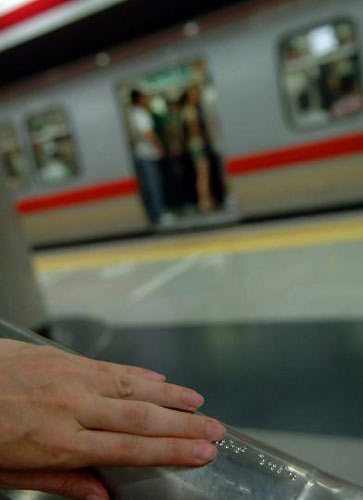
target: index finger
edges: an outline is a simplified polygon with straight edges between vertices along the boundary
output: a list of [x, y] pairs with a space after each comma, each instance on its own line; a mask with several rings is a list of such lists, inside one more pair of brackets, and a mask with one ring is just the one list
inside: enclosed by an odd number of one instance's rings
[[103, 431], [94, 431], [84, 430], [79, 432], [75, 443], [77, 451], [77, 456], [74, 461], [74, 466], [80, 467], [95, 466], [197, 466], [203, 465], [215, 459], [217, 452], [215, 445], [205, 440], [162, 437], [149, 437]]

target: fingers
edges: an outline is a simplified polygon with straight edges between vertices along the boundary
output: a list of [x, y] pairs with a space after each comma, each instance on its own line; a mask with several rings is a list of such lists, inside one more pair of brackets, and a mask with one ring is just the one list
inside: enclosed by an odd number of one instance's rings
[[0, 471], [0, 487], [8, 489], [19, 489], [39, 491], [62, 496], [76, 500], [108, 500], [109, 496], [101, 482], [86, 471], [72, 471], [68, 472], [62, 471], [50, 471], [12, 472], [6, 472]]
[[77, 447], [80, 462], [77, 466], [184, 466], [201, 466], [215, 459], [217, 452], [216, 447], [208, 441], [187, 439], [147, 437], [98, 431], [89, 431], [85, 430], [79, 432], [75, 443]]
[[131, 366], [125, 365], [119, 365], [114, 363], [95, 361], [96, 367], [98, 371], [103, 372], [109, 373], [115, 376], [125, 375], [136, 376], [158, 381], [165, 381], [166, 377], [164, 375], [151, 370], [140, 367]]
[[87, 429], [99, 430], [154, 437], [173, 437], [193, 439], [203, 439], [211, 441], [218, 441], [223, 439], [225, 435], [225, 428], [216, 420], [202, 416], [168, 409], [153, 404], [136, 401], [124, 401], [108, 398], [99, 398], [99, 401], [93, 399], [84, 405], [82, 414], [79, 418], [80, 423]]
[[[126, 374], [128, 375], [137, 376], [157, 381], [164, 381], [166, 380], [166, 376], [162, 374], [144, 368], [124, 365], [123, 368]], [[119, 366], [117, 365], [111, 365], [111, 369], [117, 371], [115, 370], [119, 370]]]
[[87, 358], [75, 355], [72, 355], [75, 361], [85, 367], [90, 369], [96, 373], [107, 373], [112, 376], [120, 376], [127, 375], [136, 376], [158, 381], [165, 381], [166, 377], [162, 374], [156, 372], [145, 368], [125, 365], [121, 365], [114, 363], [97, 361], [92, 359]]
[[148, 381], [146, 383], [142, 383], [139, 379], [135, 378], [136, 379], [131, 379], [132, 393], [129, 399], [150, 402], [161, 406], [190, 411], [194, 411], [199, 408], [204, 404], [204, 399], [202, 395], [191, 389], [168, 383]]
[[202, 406], [204, 402], [204, 398], [194, 390], [176, 385], [167, 383], [144, 379], [139, 377], [120, 375], [122, 376], [116, 376], [106, 373], [102, 373], [93, 378], [94, 386], [99, 394], [108, 398], [127, 399], [137, 401], [141, 401], [150, 402], [161, 406], [190, 411], [194, 411]]

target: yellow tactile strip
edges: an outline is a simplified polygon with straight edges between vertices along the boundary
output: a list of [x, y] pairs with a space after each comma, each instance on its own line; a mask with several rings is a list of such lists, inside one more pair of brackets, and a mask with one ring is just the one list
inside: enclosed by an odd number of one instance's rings
[[140, 244], [94, 247], [80, 250], [68, 251], [62, 251], [46, 255], [39, 255], [34, 257], [34, 263], [37, 270], [45, 272], [67, 271], [108, 266], [129, 262], [150, 262], [179, 259], [197, 255], [202, 257], [218, 254], [227, 254], [261, 252], [346, 242], [363, 241], [363, 218], [330, 222], [314, 223], [252, 231], [241, 228], [240, 232], [235, 230], [230, 232], [213, 234], [209, 233], [195, 238], [186, 238], [182, 236], [169, 240], [152, 241], [140, 240]]

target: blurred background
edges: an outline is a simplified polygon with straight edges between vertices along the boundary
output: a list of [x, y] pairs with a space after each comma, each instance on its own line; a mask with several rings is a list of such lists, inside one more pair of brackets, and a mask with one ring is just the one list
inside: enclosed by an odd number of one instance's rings
[[[363, 432], [363, 108], [362, 72], [363, 14], [361, 0], [210, 0], [167, 3], [157, 0], [0, 0], [0, 159], [3, 208], [0, 202], [0, 276], [3, 286], [0, 296], [0, 314], [90, 357], [146, 366], [166, 374], [174, 382], [194, 387], [206, 396], [205, 412], [362, 486]], [[27, 294], [33, 300], [22, 306], [21, 296]]]

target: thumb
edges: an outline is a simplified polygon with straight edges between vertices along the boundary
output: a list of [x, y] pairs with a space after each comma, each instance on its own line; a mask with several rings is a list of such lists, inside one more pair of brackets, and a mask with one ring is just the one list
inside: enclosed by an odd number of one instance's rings
[[0, 472], [0, 487], [8, 489], [34, 490], [62, 496], [76, 500], [109, 500], [109, 496], [105, 488], [102, 483], [88, 472], [84, 470], [77, 471], [32, 471], [20, 472], [16, 471]]

